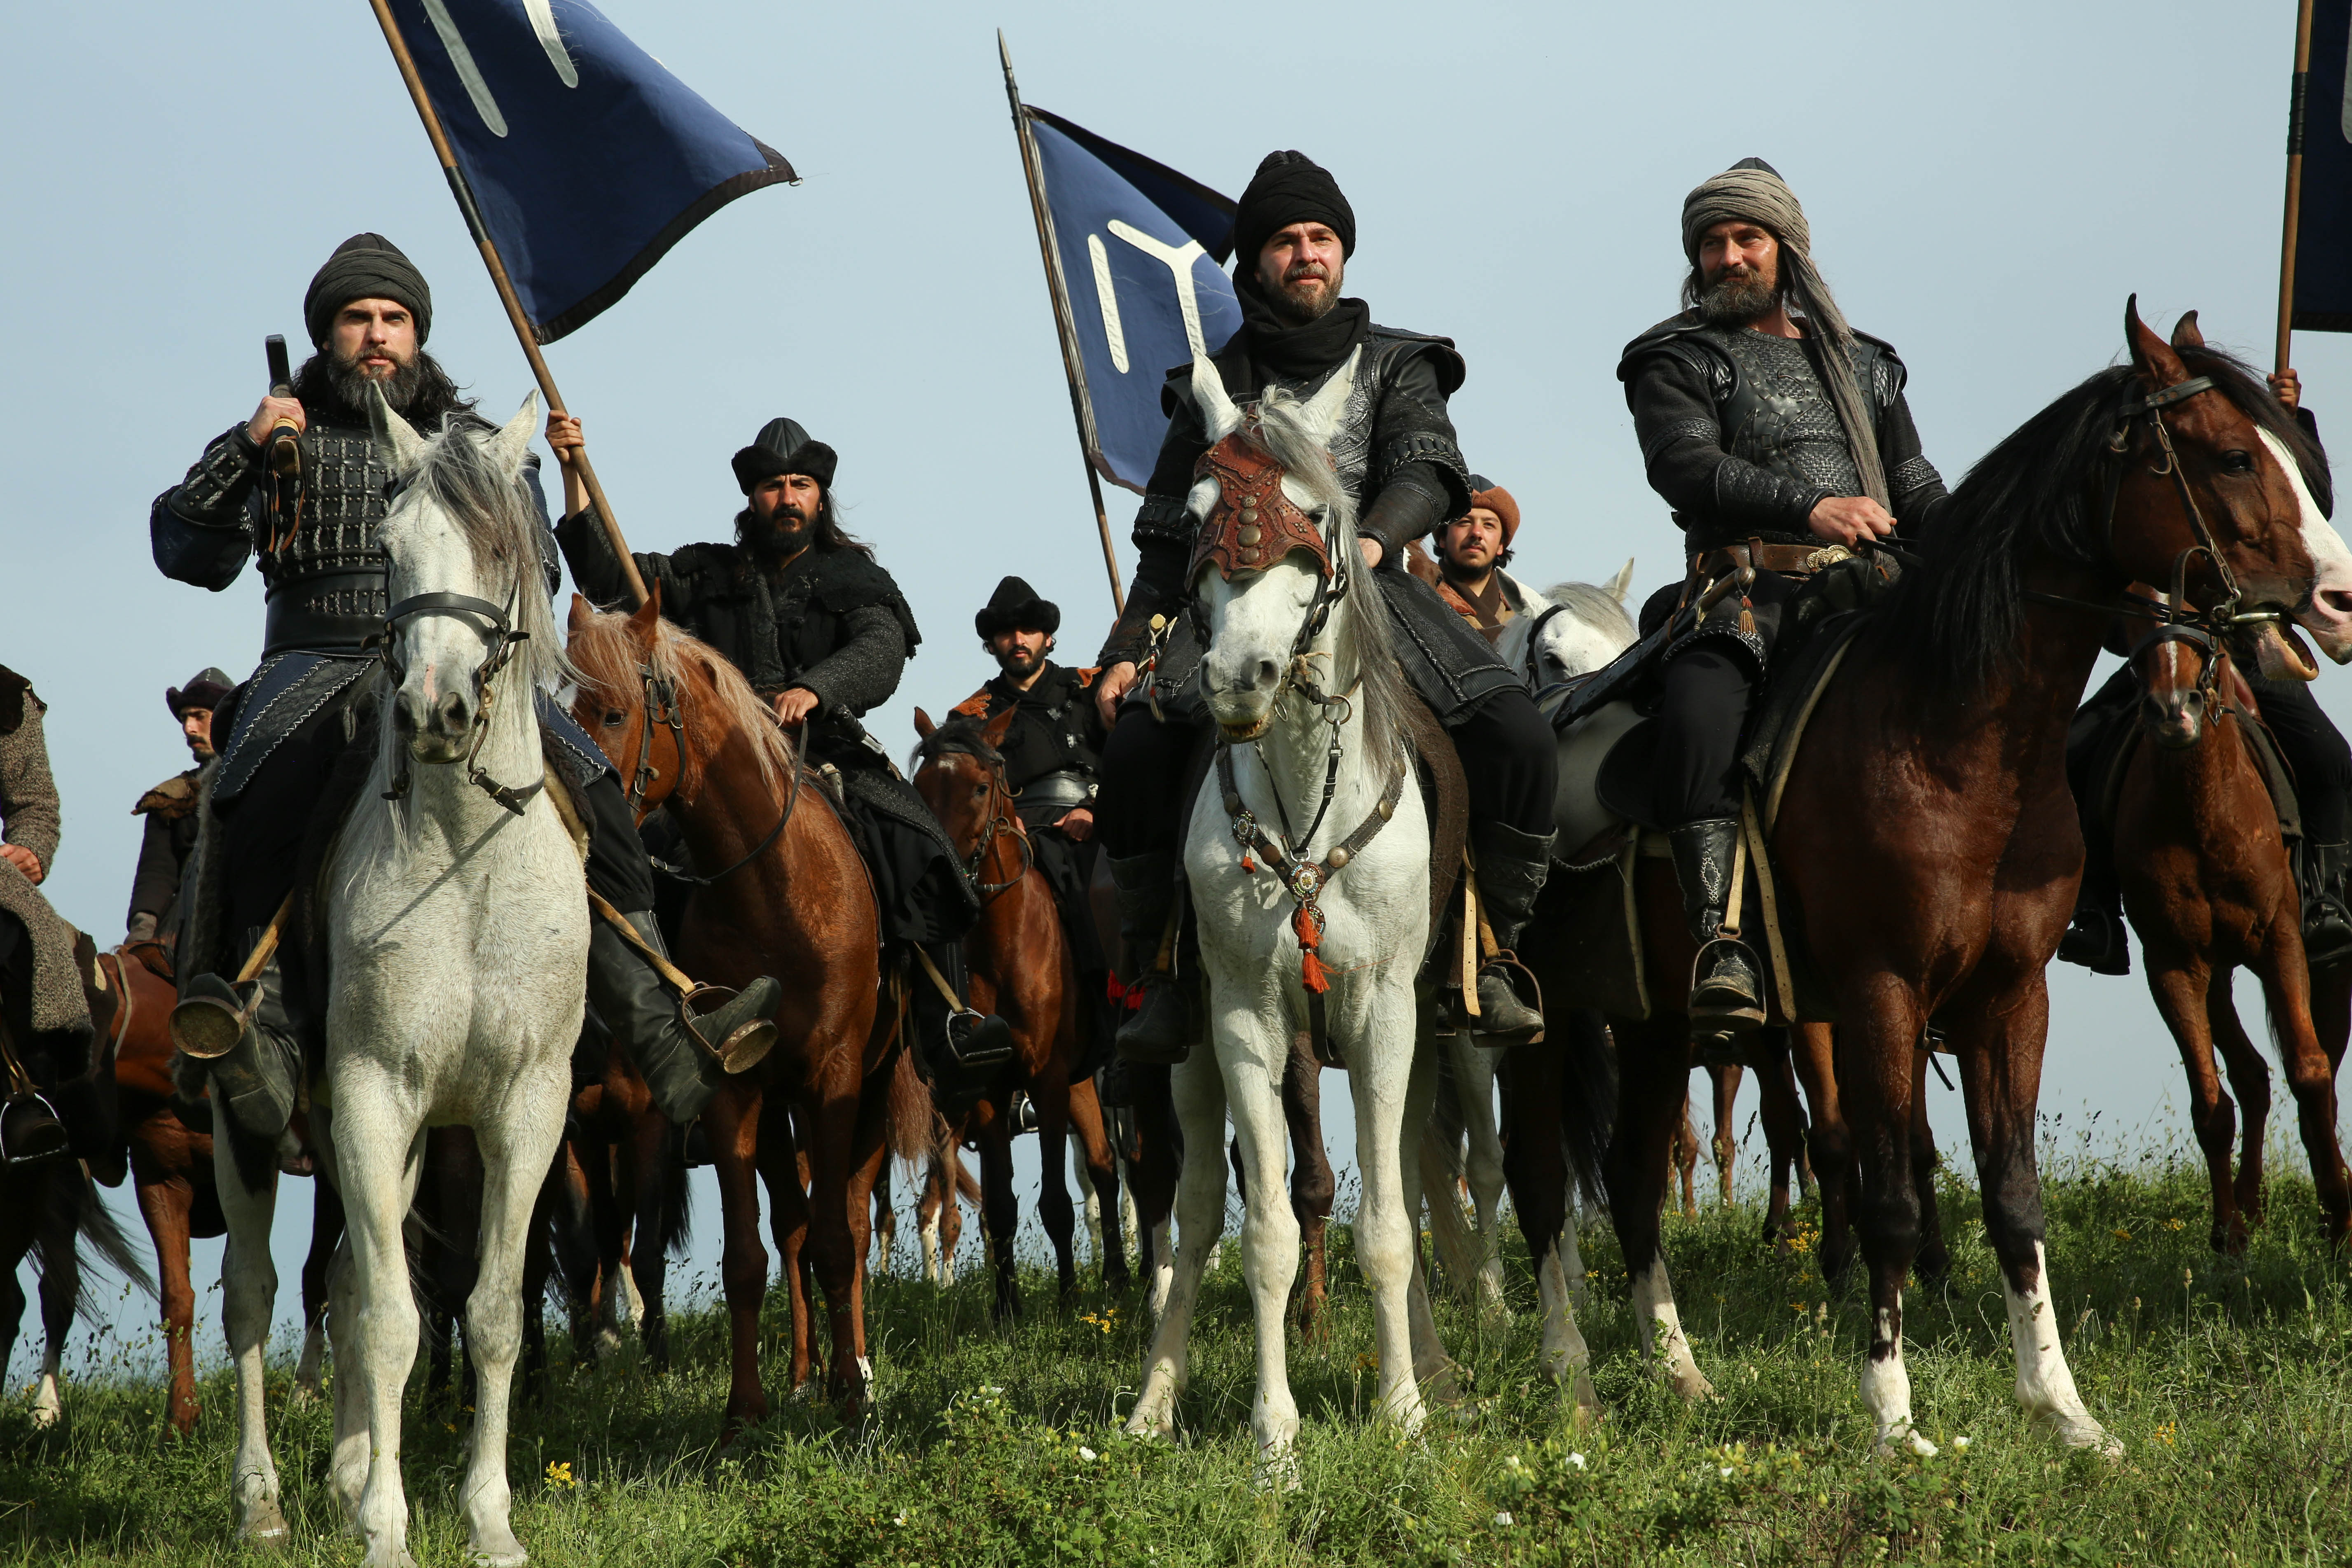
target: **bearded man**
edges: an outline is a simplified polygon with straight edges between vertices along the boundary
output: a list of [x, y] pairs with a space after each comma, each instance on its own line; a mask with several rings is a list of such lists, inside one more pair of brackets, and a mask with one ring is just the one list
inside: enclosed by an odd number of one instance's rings
[[1023, 578], [1007, 575], [975, 616], [975, 630], [1001, 672], [952, 710], [957, 715], [987, 721], [1012, 709], [1014, 716], [998, 749], [1035, 862], [1054, 891], [1087, 1007], [1107, 994], [1108, 969], [1087, 899], [1097, 857], [1094, 809], [1107, 727], [1092, 698], [1098, 669], [1067, 668], [1050, 659], [1061, 621], [1058, 605], [1039, 596]]
[[[1354, 357], [1354, 386], [1329, 448], [1340, 480], [1357, 501], [1359, 538], [1408, 680], [1450, 731], [1467, 775], [1472, 844], [1489, 923], [1503, 950], [1514, 944], [1549, 871], [1556, 768], [1553, 737], [1519, 679], [1427, 584], [1403, 569], [1407, 545], [1470, 507], [1472, 488], [1446, 407], [1465, 370], [1450, 340], [1372, 325], [1366, 303], [1339, 294], [1357, 236], [1353, 210], [1329, 174], [1297, 152], [1275, 152], [1261, 163], [1235, 212], [1234, 280], [1244, 324], [1213, 360], [1235, 401], [1257, 399], [1275, 387], [1308, 398]], [[1121, 1055], [1144, 1062], [1181, 1061], [1196, 1032], [1184, 991], [1155, 962], [1179, 888], [1184, 783], [1207, 719], [1196, 695], [1183, 694], [1200, 653], [1181, 621], [1156, 670], [1165, 722], [1130, 694], [1154, 614], [1178, 619], [1198, 525], [1185, 500], [1208, 443], [1185, 367], [1171, 372], [1161, 396], [1171, 425], [1133, 529], [1139, 563], [1124, 613], [1099, 655], [1098, 707], [1115, 727], [1102, 763], [1101, 829], [1119, 897], [1123, 939], [1140, 1004], [1118, 1036]], [[1505, 965], [1494, 964], [1477, 981], [1478, 1017], [1455, 1015], [1494, 1046], [1533, 1038], [1542, 1016], [1514, 994]]]
[[[841, 524], [834, 488], [838, 455], [791, 418], [775, 418], [733, 456], [730, 466], [747, 505], [735, 516], [735, 542], [709, 542], [634, 555], [643, 582], [660, 590], [663, 615], [727, 657], [787, 727], [801, 731], [805, 756], [837, 771], [874, 883], [885, 946], [895, 957], [926, 956], [953, 995], [953, 1004], [920, 974], [910, 984], [921, 1063], [937, 1083], [952, 1082], [1010, 1058], [1012, 1035], [1001, 1018], [973, 1012], [967, 1004], [961, 944], [979, 905], [944, 831], [859, 720], [894, 694], [921, 637], [894, 578]], [[547, 437], [563, 467], [567, 514], [555, 531], [576, 584], [591, 599], [609, 604], [625, 592], [620, 563], [590, 505], [574, 458], [585, 440], [576, 416], [551, 415]]]
[[212, 741], [213, 712], [230, 695], [235, 681], [222, 669], [207, 667], [182, 687], [166, 688], [166, 700], [192, 757], [192, 766], [142, 794], [131, 811], [145, 819], [126, 924], [126, 942], [175, 942], [179, 898], [185, 865], [197, 841], [201, 770], [216, 754]]
[[[181, 961], [194, 973], [184, 994], [241, 1003], [220, 972], [235, 973], [287, 899], [314, 814], [338, 761], [352, 745], [373, 743], [372, 638], [385, 629], [388, 563], [376, 536], [389, 510], [390, 456], [372, 436], [366, 401], [380, 391], [390, 408], [429, 435], [447, 426], [489, 429], [425, 348], [433, 313], [428, 285], [408, 258], [381, 235], [359, 234], [338, 247], [309, 284], [302, 312], [316, 352], [297, 374], [290, 397], [265, 396], [252, 416], [213, 440], [182, 482], [158, 497], [150, 512], [153, 557], [166, 576], [220, 592], [255, 558], [268, 589], [262, 663], [215, 714], [220, 759], [207, 795], [213, 816], [205, 854], [220, 856], [218, 931]], [[763, 977], [719, 1010], [689, 1021], [649, 963], [606, 921], [592, 919], [587, 1000], [635, 1063], [661, 1110], [680, 1124], [696, 1118], [726, 1078], [717, 1046], [733, 1048], [739, 1069], [755, 1060], [781, 988]], [[265, 966], [244, 1038], [210, 1066], [215, 1089], [247, 1131], [272, 1141], [287, 1127], [308, 1054], [319, 1050], [326, 998], [310, 991], [295, 942], [283, 943]], [[570, 785], [591, 833], [586, 883], [623, 911], [644, 941], [657, 946], [650, 868], [614, 774], [587, 736], [546, 693], [535, 694], [549, 759]], [[264, 446], [281, 421], [299, 432], [299, 476], [292, 482], [265, 469]], [[519, 481], [542, 521], [546, 515], [532, 457]], [[551, 593], [558, 584], [552, 548], [542, 552]]]
[[[1810, 230], [1797, 198], [1770, 165], [1751, 157], [1692, 190], [1684, 204], [1685, 310], [1632, 342], [1619, 363], [1650, 484], [1673, 505], [1689, 563], [1685, 577], [1652, 596], [1640, 619], [1645, 635], [1671, 617], [1677, 631], [1662, 654], [1653, 807], [1667, 834], [1693, 938], [1703, 944], [1689, 1008], [1695, 1032], [1709, 1035], [1761, 1026], [1764, 1018], [1760, 968], [1746, 943], [1721, 939], [1739, 830], [1738, 746], [1749, 702], [1790, 603], [1806, 580], [1897, 531], [1915, 538], [1947, 496], [1938, 473], [1924, 456], [1904, 395], [1906, 371], [1890, 344], [1850, 329], [1810, 257]], [[1746, 563], [1756, 574], [1745, 595], [1726, 592], [1702, 615], [1703, 593]]]
[[1502, 568], [1509, 563], [1521, 515], [1511, 493], [1477, 475], [1471, 475], [1472, 506], [1463, 516], [1443, 526], [1433, 534], [1435, 586], [1439, 594], [1492, 647], [1497, 646], [1505, 629], [1525, 608], [1524, 594]]

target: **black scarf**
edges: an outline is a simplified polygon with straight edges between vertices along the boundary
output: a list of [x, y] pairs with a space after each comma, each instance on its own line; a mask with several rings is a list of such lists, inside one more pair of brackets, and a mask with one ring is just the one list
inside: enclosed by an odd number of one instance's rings
[[1369, 306], [1360, 300], [1343, 297], [1318, 320], [1303, 324], [1282, 313], [1265, 293], [1254, 271], [1245, 269], [1235, 279], [1237, 299], [1243, 311], [1243, 327], [1216, 357], [1228, 395], [1240, 402], [1259, 396], [1269, 380], [1297, 381], [1319, 376], [1337, 367], [1360, 344], [1370, 331]]

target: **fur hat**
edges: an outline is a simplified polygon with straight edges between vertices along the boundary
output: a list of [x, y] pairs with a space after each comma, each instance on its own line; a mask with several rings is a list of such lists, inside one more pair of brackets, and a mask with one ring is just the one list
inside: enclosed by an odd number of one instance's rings
[[428, 336], [433, 309], [429, 288], [415, 264], [384, 237], [369, 232], [352, 236], [340, 245], [312, 278], [303, 300], [304, 321], [314, 346], [324, 346], [336, 315], [351, 300], [375, 298], [389, 299], [407, 308], [415, 319], [416, 341], [421, 347]]
[[1503, 549], [1510, 549], [1521, 521], [1518, 506], [1510, 492], [1483, 477], [1475, 474], [1470, 476], [1471, 507], [1493, 511], [1501, 521]]
[[184, 687], [167, 688], [166, 696], [167, 705], [175, 720], [182, 718], [187, 710], [200, 708], [208, 711], [215, 710], [233, 689], [235, 683], [226, 672], [216, 667], [207, 667], [190, 679]]
[[1024, 579], [1009, 574], [1001, 580], [986, 606], [975, 614], [975, 628], [983, 642], [1002, 632], [1023, 629], [1039, 631], [1050, 637], [1057, 633], [1061, 617], [1057, 605], [1041, 598]]
[[824, 489], [831, 490], [838, 458], [827, 444], [814, 440], [798, 422], [779, 416], [762, 426], [752, 443], [736, 451], [730, 462], [742, 492], [747, 496], [763, 480], [782, 474], [800, 474], [814, 479]]

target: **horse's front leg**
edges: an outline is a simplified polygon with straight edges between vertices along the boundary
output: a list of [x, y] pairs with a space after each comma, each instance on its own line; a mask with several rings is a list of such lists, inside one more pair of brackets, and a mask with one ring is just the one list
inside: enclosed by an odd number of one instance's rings
[[[1937, 1451], [1913, 1426], [1910, 1383], [1902, 1347], [1902, 1294], [1920, 1241], [1920, 1205], [1910, 1157], [1916, 1042], [1924, 1021], [1917, 997], [1906, 984], [1889, 973], [1867, 975], [1853, 994], [1841, 998], [1843, 1021], [1836, 1035], [1835, 1070], [1845, 1112], [1860, 1153], [1861, 1202], [1857, 1218], [1872, 1300], [1871, 1333], [1860, 1383], [1862, 1397], [1876, 1422], [1876, 1450], [1883, 1455], [1901, 1445], [1924, 1457]], [[1982, 1027], [1984, 1008], [1968, 1005], [1969, 1029]], [[2032, 1106], [2028, 1102], [2027, 1129], [2031, 1133]]]
[[247, 1149], [258, 1182], [249, 1187], [239, 1167], [236, 1146], [244, 1136], [227, 1115], [216, 1115], [214, 1152], [215, 1186], [226, 1227], [222, 1272], [223, 1322], [236, 1384], [238, 1434], [231, 1468], [231, 1502], [238, 1537], [271, 1547], [286, 1543], [289, 1531], [280, 1507], [278, 1479], [268, 1445], [265, 1406], [265, 1354], [278, 1282], [269, 1244], [278, 1177], [274, 1150]]
[[1713, 1385], [1700, 1373], [1679, 1319], [1662, 1245], [1660, 1214], [1669, 1181], [1668, 1148], [1686, 1124], [1690, 1048], [1686, 1021], [1679, 1015], [1663, 1014], [1644, 1023], [1612, 1019], [1622, 1071], [1617, 1125], [1605, 1159], [1609, 1205], [1632, 1286], [1634, 1322], [1664, 1380], [1685, 1399], [1696, 1400], [1713, 1394]]
[[1467, 1135], [1467, 1152], [1465, 1174], [1470, 1188], [1479, 1236], [1480, 1258], [1477, 1267], [1477, 1293], [1482, 1313], [1494, 1318], [1507, 1315], [1500, 1240], [1500, 1206], [1506, 1185], [1503, 1151], [1496, 1115], [1495, 1086], [1502, 1053], [1475, 1045], [1468, 1035], [1447, 1037], [1456, 1089]]
[[[1426, 1417], [1414, 1363], [1412, 1294], [1419, 1271], [1416, 1205], [1408, 1208], [1403, 1141], [1416, 1070], [1418, 1025], [1416, 1002], [1410, 982], [1381, 973], [1346, 1038], [1362, 1192], [1356, 1228], [1359, 1264], [1373, 1297], [1381, 1412], [1412, 1435]], [[1433, 1058], [1419, 1066], [1425, 1080], [1419, 1105], [1423, 1122], [1433, 1087]]]
[[478, 1382], [469, 1466], [458, 1498], [473, 1560], [490, 1568], [510, 1568], [528, 1560], [512, 1530], [507, 1447], [513, 1371], [522, 1335], [521, 1284], [536, 1203], [562, 1135], [567, 1085], [560, 1062], [538, 1075], [542, 1081], [515, 1084], [498, 1113], [477, 1123], [476, 1133], [483, 1168], [478, 1275], [466, 1308], [467, 1346]]
[[[1166, 1163], [1178, 1165], [1173, 1208], [1180, 1229], [1158, 1325], [1146, 1359], [1144, 1383], [1126, 1426], [1131, 1435], [1170, 1435], [1174, 1426], [1174, 1403], [1187, 1378], [1190, 1327], [1206, 1265], [1223, 1232], [1225, 1201], [1225, 1162], [1219, 1157], [1226, 1107], [1224, 1079], [1213, 1054], [1196, 1045], [1186, 1062], [1167, 1069], [1167, 1093], [1188, 1157], [1177, 1162], [1171, 1150]], [[1159, 1258], [1166, 1258], [1165, 1220], [1160, 1221]]]
[[1075, 1292], [1077, 1284], [1075, 1251], [1076, 1215], [1068, 1188], [1062, 1152], [1068, 1143], [1071, 1091], [1059, 1062], [1055, 1062], [1042, 1078], [1032, 1081], [1030, 1090], [1039, 1116], [1040, 1184], [1038, 1208], [1040, 1220], [1056, 1253], [1059, 1295], [1066, 1302]]
[[[769, 1411], [758, 1363], [760, 1314], [768, 1281], [768, 1256], [761, 1241], [756, 1162], [762, 1100], [761, 1086], [736, 1079], [721, 1089], [702, 1115], [707, 1142], [720, 1189], [723, 1232], [721, 1278], [730, 1326], [730, 1383], [722, 1425], [722, 1442], [731, 1442], [745, 1426], [763, 1421]], [[656, 1245], [651, 1238], [639, 1237], [637, 1246]]]
[[[1243, 1266], [1255, 1310], [1257, 1382], [1251, 1423], [1261, 1465], [1278, 1468], [1286, 1483], [1299, 1418], [1287, 1382], [1286, 1342], [1289, 1291], [1298, 1265], [1299, 1227], [1286, 1192], [1289, 1146], [1280, 1092], [1288, 1055], [1289, 1031], [1281, 1019], [1269, 1020], [1250, 1005], [1260, 987], [1220, 986], [1212, 1032], [1238, 1147], [1237, 1165], [1244, 1173]], [[1189, 1254], [1192, 1242], [1189, 1213], [1181, 1246]]]
[[368, 1568], [415, 1568], [405, 1542], [409, 1516], [400, 1468], [403, 1394], [418, 1347], [420, 1323], [403, 1229], [422, 1173], [425, 1131], [397, 1086], [378, 1081], [375, 1072], [346, 1069], [334, 1085], [333, 1161], [343, 1194], [348, 1245], [357, 1302], [355, 1355], [337, 1342], [338, 1390], [347, 1378], [356, 1382], [367, 1436], [366, 1479], [353, 1523], [365, 1545]]

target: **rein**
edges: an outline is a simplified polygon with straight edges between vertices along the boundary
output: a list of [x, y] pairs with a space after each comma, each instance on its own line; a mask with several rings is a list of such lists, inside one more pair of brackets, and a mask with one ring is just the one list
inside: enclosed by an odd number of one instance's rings
[[[626, 797], [634, 816], [641, 820], [651, 784], [661, 776], [650, 761], [656, 725], [665, 723], [671, 732], [678, 773], [683, 775], [686, 752], [683, 701], [673, 680], [656, 674], [649, 659], [637, 666], [644, 694], [644, 715], [638, 756]], [[743, 855], [721, 870], [707, 875], [696, 873], [649, 854], [648, 859], [655, 871], [694, 887], [709, 888], [754, 861], [776, 842], [793, 818], [801, 791], [803, 768], [795, 752], [791, 770], [791, 786], [779, 818], [771, 829]]]
[[[471, 727], [473, 735], [462, 761], [467, 782], [483, 791], [509, 813], [521, 817], [530, 801], [545, 788], [545, 775], [522, 786], [500, 785], [479, 764], [478, 756], [488, 737], [495, 694], [495, 679], [530, 634], [512, 628], [512, 615], [520, 587], [517, 584], [505, 607], [473, 596], [446, 591], [415, 595], [391, 606], [381, 631], [369, 640], [379, 644], [379, 658], [396, 686], [404, 683], [407, 669], [398, 658], [397, 642], [404, 622], [430, 616], [446, 616], [487, 623], [487, 629], [477, 627], [489, 647], [478, 675], [482, 701]], [[392, 801], [405, 798], [411, 784], [408, 752], [404, 747], [399, 771], [382, 798]]]
[[[983, 905], [1019, 884], [1034, 866], [1034, 853], [1029, 838], [1012, 811], [1013, 794], [1007, 783], [1002, 760], [991, 765], [990, 814], [972, 851], [963, 864], [962, 872]], [[1009, 879], [999, 882], [980, 881], [982, 865], [993, 843], [1007, 836], [1019, 845], [1021, 865]]]

